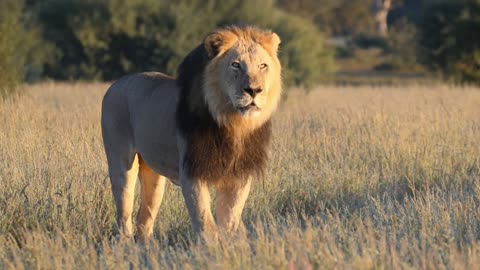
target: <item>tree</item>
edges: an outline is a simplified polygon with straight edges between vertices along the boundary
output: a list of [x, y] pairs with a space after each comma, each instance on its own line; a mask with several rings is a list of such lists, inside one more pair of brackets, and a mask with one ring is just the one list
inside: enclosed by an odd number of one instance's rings
[[375, 19], [377, 31], [379, 35], [383, 37], [387, 37], [388, 35], [388, 28], [387, 17], [392, 5], [392, 0], [375, 0], [374, 6], [375, 10]]

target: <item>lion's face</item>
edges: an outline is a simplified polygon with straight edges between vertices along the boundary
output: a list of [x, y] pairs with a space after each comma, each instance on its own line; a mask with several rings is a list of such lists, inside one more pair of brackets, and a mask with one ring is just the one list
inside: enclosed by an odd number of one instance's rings
[[262, 123], [271, 116], [277, 105], [280, 96], [281, 86], [281, 69], [277, 54], [277, 49], [280, 41], [277, 35], [273, 33], [253, 29], [238, 31], [234, 30], [214, 33], [207, 37], [205, 44], [207, 51], [212, 58], [211, 63], [207, 66], [205, 94], [210, 111], [219, 122], [230, 122], [229, 117], [240, 117], [248, 121]]
[[264, 48], [257, 43], [252, 42], [249, 44], [237, 44], [225, 53], [225, 56], [219, 61], [219, 65], [222, 66], [221, 73], [222, 78], [221, 83], [224, 94], [229, 97], [229, 102], [238, 113], [245, 117], [255, 117], [260, 115], [262, 110], [268, 104], [268, 94], [270, 90], [270, 82], [275, 80], [276, 72], [276, 64]]

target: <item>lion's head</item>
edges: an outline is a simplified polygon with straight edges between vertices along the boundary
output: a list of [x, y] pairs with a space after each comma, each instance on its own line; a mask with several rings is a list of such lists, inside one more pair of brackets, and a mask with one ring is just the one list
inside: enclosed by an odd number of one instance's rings
[[232, 26], [215, 31], [206, 37], [203, 44], [209, 61], [205, 69], [203, 90], [208, 109], [218, 124], [226, 126], [244, 127], [246, 129], [251, 130], [258, 127], [270, 118], [278, 103], [281, 90], [281, 66], [277, 54], [280, 38], [273, 32], [251, 27], [238, 27]]
[[244, 27], [230, 26], [213, 32], [206, 37], [203, 42], [187, 55], [179, 67], [177, 81], [180, 91], [176, 115], [176, 125], [185, 143], [184, 166], [192, 177], [207, 179], [246, 179], [255, 174], [260, 175], [265, 168], [267, 157], [267, 148], [271, 135], [271, 116], [279, 103], [281, 88], [281, 67], [277, 55], [280, 39], [275, 33], [248, 26]]

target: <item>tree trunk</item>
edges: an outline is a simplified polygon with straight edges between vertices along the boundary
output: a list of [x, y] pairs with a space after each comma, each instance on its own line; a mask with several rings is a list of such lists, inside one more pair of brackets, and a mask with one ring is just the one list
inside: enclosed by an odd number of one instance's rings
[[378, 34], [383, 37], [387, 37], [388, 35], [388, 30], [387, 17], [391, 7], [392, 1], [393, 0], [375, 0], [375, 18], [377, 29]]

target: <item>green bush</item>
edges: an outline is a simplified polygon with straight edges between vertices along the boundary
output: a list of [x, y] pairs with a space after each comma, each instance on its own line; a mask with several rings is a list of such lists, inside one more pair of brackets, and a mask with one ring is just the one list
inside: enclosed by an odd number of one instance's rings
[[324, 45], [324, 37], [316, 30], [315, 26], [311, 24], [307, 21], [301, 18], [290, 15], [281, 15], [279, 19], [275, 22], [274, 27], [275, 31], [281, 36], [283, 44], [280, 53], [280, 59], [283, 65], [284, 70], [283, 74], [284, 80], [287, 84], [301, 85], [308, 88], [320, 82], [327, 80], [334, 71], [334, 51], [326, 48]]
[[23, 7], [22, 3], [15, 0], [4, 0], [0, 2], [0, 68], [0, 98], [4, 98], [14, 92], [17, 88], [18, 84], [22, 81], [23, 75], [23, 69], [25, 61], [24, 52], [22, 49], [22, 38], [23, 28], [21, 24], [22, 7]]
[[153, 70], [174, 74], [178, 65], [189, 51], [199, 44], [207, 33], [222, 25], [236, 23], [245, 23], [272, 28], [282, 37], [281, 56], [285, 72], [285, 82], [306, 85], [313, 85], [325, 79], [327, 73], [333, 70], [333, 54], [324, 47], [324, 38], [310, 22], [294, 16], [285, 14], [276, 8], [274, 1], [232, 0], [228, 1], [212, 0], [181, 0], [173, 2], [165, 0], [137, 0], [133, 1], [119, 0], [98, 1], [94, 0], [46, 0], [32, 7], [38, 12], [40, 21], [44, 29], [43, 38], [51, 44], [55, 44], [55, 52], [44, 64], [44, 75], [56, 79], [112, 80], [126, 74], [142, 71]]
[[27, 8], [23, 0], [1, 0], [0, 5], [0, 98], [4, 98], [14, 93], [19, 89], [18, 85], [24, 81], [30, 82], [42, 76], [42, 67], [51, 47], [48, 43], [42, 41], [40, 34], [41, 30], [35, 18], [34, 12], [26, 11]]
[[388, 39], [384, 41], [387, 45], [384, 49], [388, 56], [386, 58], [384, 62], [374, 67], [375, 70], [386, 71], [415, 72], [420, 72], [425, 70], [418, 62], [417, 55], [418, 47], [416, 37], [417, 39], [417, 32], [415, 27], [412, 23], [405, 21], [402, 22], [397, 22], [397, 24], [390, 27]]
[[261, 1], [253, 0], [239, 0], [237, 4], [230, 7], [232, 9], [226, 11], [224, 17], [219, 24], [244, 23], [252, 24], [272, 29], [280, 36], [282, 43], [280, 47], [279, 56], [283, 69], [283, 81], [286, 86], [295, 85], [300, 85], [308, 88], [314, 85], [328, 80], [334, 72], [334, 50], [325, 47], [324, 43], [325, 41], [323, 34], [309, 21], [294, 15], [288, 14], [275, 8], [274, 1], [270, 0]]
[[423, 17], [419, 24], [420, 34], [419, 42], [421, 46], [421, 50], [419, 54], [423, 63], [427, 65], [432, 70], [441, 72], [447, 78], [452, 79], [458, 82], [467, 82], [480, 83], [480, 37], [479, 33], [480, 25], [480, 2], [476, 0], [461, 0], [457, 1], [437, 1], [426, 9]]

